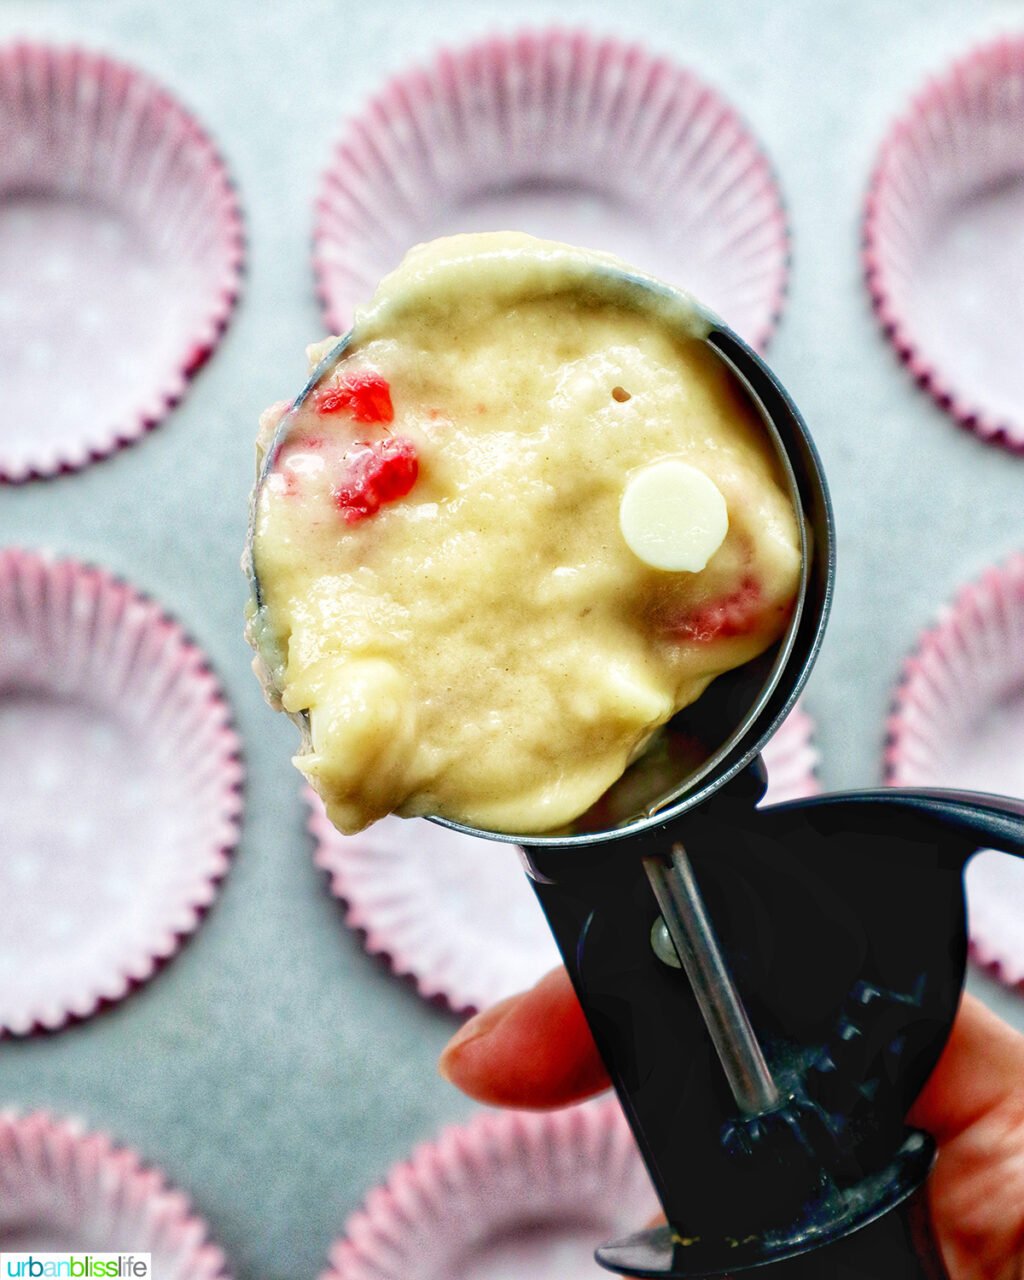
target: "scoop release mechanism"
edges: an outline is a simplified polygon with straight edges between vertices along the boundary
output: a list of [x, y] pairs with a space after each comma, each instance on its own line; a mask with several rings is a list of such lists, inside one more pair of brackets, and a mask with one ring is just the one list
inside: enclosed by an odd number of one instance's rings
[[670, 1224], [602, 1247], [596, 1257], [610, 1271], [642, 1277], [724, 1277], [763, 1267], [775, 1279], [936, 1280], [946, 1275], [928, 1225], [924, 1189], [935, 1151], [930, 1135], [908, 1128], [904, 1118], [938, 1060], [957, 1010], [966, 962], [964, 866], [980, 847], [1024, 856], [1024, 804], [966, 793], [886, 790], [826, 796], [758, 809], [765, 783], [758, 763], [701, 807], [634, 836], [578, 848], [524, 847], [527, 867]]

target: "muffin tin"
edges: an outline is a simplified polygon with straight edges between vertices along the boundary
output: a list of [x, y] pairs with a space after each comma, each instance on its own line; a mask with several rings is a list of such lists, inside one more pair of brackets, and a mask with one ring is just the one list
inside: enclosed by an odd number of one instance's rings
[[[329, 326], [337, 330], [409, 243], [451, 230], [508, 224], [616, 251], [704, 296], [754, 345], [767, 344], [786, 301], [790, 243], [780, 185], [759, 143], [729, 103], [693, 72], [622, 41], [557, 30], [481, 40], [395, 76], [344, 128], [319, 187], [314, 220], [314, 274]], [[0, 554], [0, 723], [10, 761], [36, 740], [31, 777], [9, 770], [1, 788], [17, 855], [0, 860], [0, 901], [15, 902], [41, 884], [72, 910], [43, 908], [53, 936], [49, 963], [27, 966], [10, 930], [0, 941], [0, 1031], [56, 1030], [124, 996], [169, 958], [209, 907], [238, 837], [242, 768], [229, 708], [202, 652], [160, 607], [100, 568], [14, 548]], [[0, 128], [17, 139], [0, 157], [0, 355], [9, 393], [0, 434], [0, 481], [19, 482], [78, 469], [128, 443], [162, 420], [215, 349], [239, 294], [244, 251], [240, 205], [219, 152], [189, 111], [146, 73], [101, 53], [25, 41], [0, 48]], [[864, 217], [866, 279], [879, 321], [913, 375], [955, 418], [985, 438], [1024, 451], [1024, 383], [1012, 336], [1024, 323], [1014, 235], [1024, 204], [1024, 38], [1006, 37], [975, 49], [928, 83], [894, 124], [876, 161]], [[498, 1234], [529, 1219], [531, 1184], [567, 1217], [540, 1223], [528, 1261], [533, 1273], [576, 1249], [560, 1229], [584, 1214], [587, 1240], [636, 1223], [649, 1189], [615, 1107], [604, 1103], [559, 1116], [481, 1118], [420, 1150], [353, 1219], [325, 1274], [343, 1280], [387, 1276], [373, 1259], [399, 1237], [417, 1256], [415, 1204], [430, 1223], [441, 1265], [484, 1240], [463, 1241], [465, 1169], [486, 1173], [491, 1205], [528, 1211], [493, 1225]], [[1014, 557], [963, 590], [906, 664], [890, 724], [886, 779], [900, 785], [942, 783], [1024, 792], [1024, 778], [1007, 771], [1018, 746], [1013, 709], [1024, 674], [1024, 570]], [[457, 1011], [486, 1006], [555, 961], [549, 936], [514, 863], [492, 874], [500, 848], [450, 850], [483, 874], [480, 902], [440, 901], [457, 916], [438, 952], [439, 915], [415, 912], [374, 880], [383, 867], [417, 870], [394, 826], [345, 843], [312, 807], [317, 860], [369, 948]], [[227, 1265], [183, 1200], [132, 1155], [47, 1115], [0, 1117], [0, 1181], [12, 1209], [0, 1226], [31, 1248], [122, 1246], [92, 1227], [130, 1213], [132, 1247], [170, 1250], [181, 1277], [217, 1280]], [[1012, 985], [1024, 981], [1019, 922], [1024, 893], [1017, 863], [982, 855], [969, 869], [974, 955]], [[799, 713], [769, 747], [774, 800], [807, 793], [816, 786], [809, 721]], [[73, 914], [131, 898], [130, 927], [111, 951], [72, 955], [59, 944], [79, 932]], [[464, 949], [464, 930], [512, 880], [526, 898], [503, 939]], [[39, 870], [52, 853], [52, 815], [78, 852], [54, 877]], [[597, 1173], [584, 1205], [564, 1201], [585, 1160]], [[60, 367], [45, 414], [38, 414], [40, 373]], [[31, 1200], [38, 1237], [20, 1236], [16, 1210]], [[419, 839], [444, 844], [454, 833], [423, 827]]]

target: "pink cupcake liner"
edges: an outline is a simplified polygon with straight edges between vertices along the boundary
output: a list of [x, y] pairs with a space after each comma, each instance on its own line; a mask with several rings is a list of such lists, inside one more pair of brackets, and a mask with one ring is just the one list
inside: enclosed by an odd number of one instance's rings
[[764, 803], [773, 804], [802, 798], [820, 793], [821, 785], [817, 774], [819, 755], [814, 739], [814, 722], [804, 707], [803, 702], [799, 701], [764, 748], [762, 753], [769, 780]]
[[[328, 873], [331, 890], [344, 904], [346, 923], [360, 933], [368, 953], [385, 957], [397, 975], [411, 979], [424, 999], [445, 1001], [456, 1013], [473, 1012], [530, 987], [561, 960], [515, 848], [451, 830], [421, 819], [386, 818], [356, 836], [342, 836], [328, 821], [320, 798], [308, 787], [304, 793], [310, 810], [309, 829], [315, 839], [315, 864]], [[811, 794], [820, 789], [814, 771], [816, 759], [810, 717], [798, 706], [766, 747], [764, 756], [770, 779], [767, 801], [774, 802]]]
[[436, 1141], [419, 1146], [406, 1163], [397, 1166], [348, 1221], [344, 1238], [334, 1244], [323, 1280], [492, 1280], [526, 1276], [533, 1280], [582, 1280], [600, 1274], [592, 1252], [601, 1243], [639, 1229], [656, 1214], [659, 1205], [618, 1105], [608, 1100], [547, 1114], [480, 1114], [467, 1125], [447, 1128]]
[[[456, 1012], [472, 1012], [529, 987], [560, 962], [559, 954], [515, 848], [457, 832], [422, 819], [385, 818], [357, 836], [341, 836], [327, 819], [318, 795], [306, 788], [310, 811], [309, 828], [316, 841], [315, 864], [329, 874], [331, 891], [344, 902], [346, 924], [360, 932], [368, 953], [385, 957], [397, 975], [411, 978], [424, 999], [443, 999]], [[494, 929], [495, 918], [501, 918], [501, 930]]]
[[78, 1124], [37, 1112], [23, 1116], [0, 1112], [0, 1252], [152, 1253], [152, 1275], [162, 1280], [222, 1280], [226, 1275], [225, 1257], [209, 1239], [208, 1225], [193, 1213], [187, 1197], [169, 1186], [160, 1170], [144, 1166], [135, 1151], [115, 1146], [104, 1133], [86, 1133]]
[[1024, 279], [1019, 248], [1019, 229], [1024, 216], [1024, 34], [979, 47], [928, 82], [894, 124], [884, 142], [870, 186], [865, 217], [865, 262], [867, 282], [880, 323], [915, 378], [953, 418], [985, 439], [1024, 451], [1024, 362], [1020, 360], [1019, 335], [1024, 326]]
[[717, 312], [753, 345], [764, 348], [782, 311], [788, 272], [789, 239], [780, 191], [764, 152], [731, 106], [693, 74], [634, 45], [558, 29], [490, 39], [441, 54], [428, 66], [412, 69], [392, 80], [344, 130], [323, 179], [315, 213], [314, 267], [328, 325], [336, 333], [349, 329], [354, 308], [369, 299], [378, 280], [416, 243], [454, 232], [505, 229], [522, 231], [609, 251], [690, 291]]
[[[962, 589], [943, 611], [936, 625], [924, 633], [914, 654], [905, 663], [889, 721], [885, 759], [886, 781], [892, 785], [953, 787], [1024, 797], [1024, 555], [1018, 554]], [[1012, 986], [1024, 982], [1024, 860], [987, 850], [970, 861], [966, 875], [970, 937], [973, 957]]]
[[0, 801], [4, 822], [3, 855], [0, 859], [0, 1030], [20, 1035], [38, 1028], [55, 1029], [125, 995], [179, 949], [212, 901], [238, 838], [242, 774], [240, 746], [224, 696], [202, 653], [158, 606], [100, 570], [14, 548], [0, 553]]
[[0, 289], [0, 367], [4, 372], [4, 411], [0, 434], [0, 480], [19, 481], [77, 469], [131, 442], [162, 420], [217, 344], [239, 293], [244, 238], [238, 202], [221, 158], [204, 130], [168, 92], [137, 69], [82, 49], [20, 43], [0, 48]]

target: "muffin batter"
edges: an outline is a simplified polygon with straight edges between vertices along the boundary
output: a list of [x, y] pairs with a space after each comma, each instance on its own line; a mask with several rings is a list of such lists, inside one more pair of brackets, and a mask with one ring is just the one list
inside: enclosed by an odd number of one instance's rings
[[[619, 777], [659, 725], [697, 698], [715, 676], [757, 656], [784, 632], [796, 595], [800, 568], [799, 531], [771, 443], [753, 408], [705, 342], [702, 314], [674, 295], [662, 314], [602, 290], [596, 278], [614, 259], [503, 232], [451, 238], [415, 249], [358, 316], [346, 352], [294, 411], [280, 404], [263, 415], [260, 447], [264, 476], [254, 498], [253, 562], [260, 588], [248, 628], [261, 674], [274, 702], [299, 718], [305, 739], [296, 763], [324, 798], [331, 821], [351, 833], [388, 813], [440, 815], [488, 830], [537, 833], [559, 829], [583, 812]], [[311, 349], [314, 364], [333, 343]]]

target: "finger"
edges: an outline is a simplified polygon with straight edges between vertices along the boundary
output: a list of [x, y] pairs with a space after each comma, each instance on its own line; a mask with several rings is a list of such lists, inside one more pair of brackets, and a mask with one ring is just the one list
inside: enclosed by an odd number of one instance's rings
[[946, 1048], [932, 1076], [910, 1114], [910, 1121], [931, 1131], [940, 1143], [940, 1155], [928, 1187], [933, 1219], [949, 1272], [960, 1280], [983, 1280], [1024, 1276], [1024, 1067], [1024, 1039], [978, 1002], [965, 996]]
[[949, 1041], [932, 1075], [910, 1113], [910, 1122], [930, 1131], [940, 1144], [949, 1142], [989, 1114], [1020, 1098], [1024, 1076], [1024, 1036], [1010, 1027], [972, 996], [964, 995]]
[[607, 1088], [609, 1081], [566, 971], [560, 968], [547, 975], [531, 990], [501, 1002], [468, 1021], [444, 1049], [439, 1064], [441, 1074], [469, 1096], [492, 1105], [526, 1108], [549, 1108], [567, 1105]]

